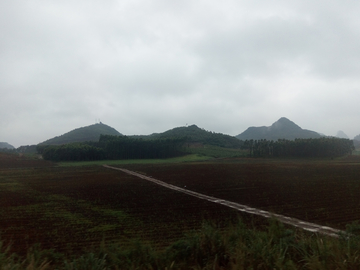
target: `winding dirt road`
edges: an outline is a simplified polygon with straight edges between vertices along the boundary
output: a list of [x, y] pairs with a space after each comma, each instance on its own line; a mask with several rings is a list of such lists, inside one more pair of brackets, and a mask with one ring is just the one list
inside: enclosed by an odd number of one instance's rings
[[182, 193], [201, 199], [226, 206], [235, 209], [239, 211], [248, 213], [260, 216], [267, 218], [275, 218], [281, 222], [287, 224], [312, 232], [330, 236], [333, 237], [339, 237], [339, 233], [345, 233], [343, 231], [329, 227], [316, 224], [289, 217], [254, 208], [244, 205], [229, 201], [206, 195], [196, 192], [175, 186], [142, 174], [138, 173], [125, 169], [110, 166], [106, 165], [102, 165], [105, 167], [111, 169], [118, 170], [123, 172], [140, 178]]

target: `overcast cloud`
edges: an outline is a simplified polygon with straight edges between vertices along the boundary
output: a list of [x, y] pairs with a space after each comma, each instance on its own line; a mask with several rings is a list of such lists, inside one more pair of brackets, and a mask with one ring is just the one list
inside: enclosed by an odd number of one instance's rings
[[38, 143], [76, 128], [93, 124], [99, 119], [126, 135], [162, 132], [175, 127], [195, 124], [204, 129], [231, 135], [238, 135], [250, 126], [268, 126], [283, 116], [288, 118], [303, 128], [330, 135], [342, 130], [351, 138], [360, 133], [359, 121], [360, 117], [360, 2], [353, 0], [334, 1], [279, 0], [269, 1], [189, 1], [143, 0], [119, 1], [71, 0], [53, 1], [41, 0], [27, 1], [0, 1], [0, 140], [16, 146]]

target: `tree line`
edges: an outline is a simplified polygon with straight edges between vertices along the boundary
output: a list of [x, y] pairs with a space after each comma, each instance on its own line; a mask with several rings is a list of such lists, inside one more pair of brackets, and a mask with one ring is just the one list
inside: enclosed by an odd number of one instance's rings
[[[101, 135], [98, 142], [93, 142], [75, 143], [60, 145], [39, 145], [35, 148], [42, 155], [45, 160], [60, 161], [84, 161], [110, 159], [145, 159], [168, 158], [182, 155], [186, 153], [185, 147], [190, 138], [186, 137], [180, 138], [152, 139], [133, 138], [125, 136]], [[259, 140], [247, 140], [242, 143], [242, 148], [248, 150], [249, 157], [281, 157], [320, 158], [327, 157], [332, 158], [350, 154], [354, 148], [353, 140], [330, 137], [322, 137], [324, 138], [286, 140], [282, 139], [275, 141], [263, 139]]]
[[60, 161], [84, 161], [110, 159], [145, 159], [166, 158], [178, 156], [184, 154], [183, 146], [185, 142], [186, 138], [164, 139], [156, 139], [152, 140], [136, 139], [125, 136], [101, 135], [98, 142], [91, 142], [75, 143], [60, 145], [37, 145], [37, 151], [42, 155], [45, 160]]
[[100, 146], [105, 152], [108, 159], [144, 159], [163, 158], [167, 158], [177, 156], [184, 154], [183, 146], [185, 142], [186, 138], [160, 139], [147, 140], [130, 138], [126, 136], [101, 135], [99, 141]]
[[72, 144], [54, 145], [38, 145], [37, 148], [38, 153], [42, 155], [43, 159], [47, 160], [56, 161], [82, 161], [101, 160], [105, 158], [105, 154], [104, 150], [98, 147], [93, 146], [86, 143], [70, 143]]
[[263, 139], [259, 140], [246, 140], [244, 143], [243, 148], [249, 150], [249, 156], [254, 157], [315, 157], [330, 157], [330, 158], [342, 156], [347, 154], [351, 154], [354, 149], [353, 140], [330, 137], [323, 137], [321, 138], [288, 140], [282, 139], [275, 141]]

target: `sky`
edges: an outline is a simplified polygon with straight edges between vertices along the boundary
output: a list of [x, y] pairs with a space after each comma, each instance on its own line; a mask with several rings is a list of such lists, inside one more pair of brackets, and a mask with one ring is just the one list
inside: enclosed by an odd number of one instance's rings
[[13, 0], [0, 2], [0, 141], [9, 143], [15, 146], [36, 144], [74, 129], [101, 122], [114, 128], [124, 135], [146, 135], [165, 131], [177, 127], [195, 124], [206, 130], [236, 136], [251, 126], [269, 126], [282, 117], [286, 117], [301, 127], [328, 135], [335, 135], [340, 129], [352, 138], [360, 133], [360, 1], [350, 0], [337, 1], [279, 0], [268, 1], [252, 0], [197, 1], [183, 0], [103, 0], [52, 1], [44, 0]]

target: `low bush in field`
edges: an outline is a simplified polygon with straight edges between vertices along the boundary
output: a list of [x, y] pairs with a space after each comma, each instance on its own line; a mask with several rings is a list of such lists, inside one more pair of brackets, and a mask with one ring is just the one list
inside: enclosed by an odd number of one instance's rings
[[357, 222], [348, 226], [347, 232], [337, 238], [323, 237], [288, 228], [272, 219], [269, 224], [261, 230], [247, 227], [242, 222], [220, 229], [208, 224], [204, 224], [202, 229], [174, 243], [164, 250], [158, 251], [140, 242], [135, 242], [129, 247], [124, 248], [120, 243], [108, 245], [102, 243], [98, 249], [76, 258], [66, 258], [63, 254], [54, 253], [49, 250], [31, 249], [25, 259], [9, 252], [2, 242], [0, 246], [0, 269], [360, 269], [360, 238], [358, 234], [360, 226]]

